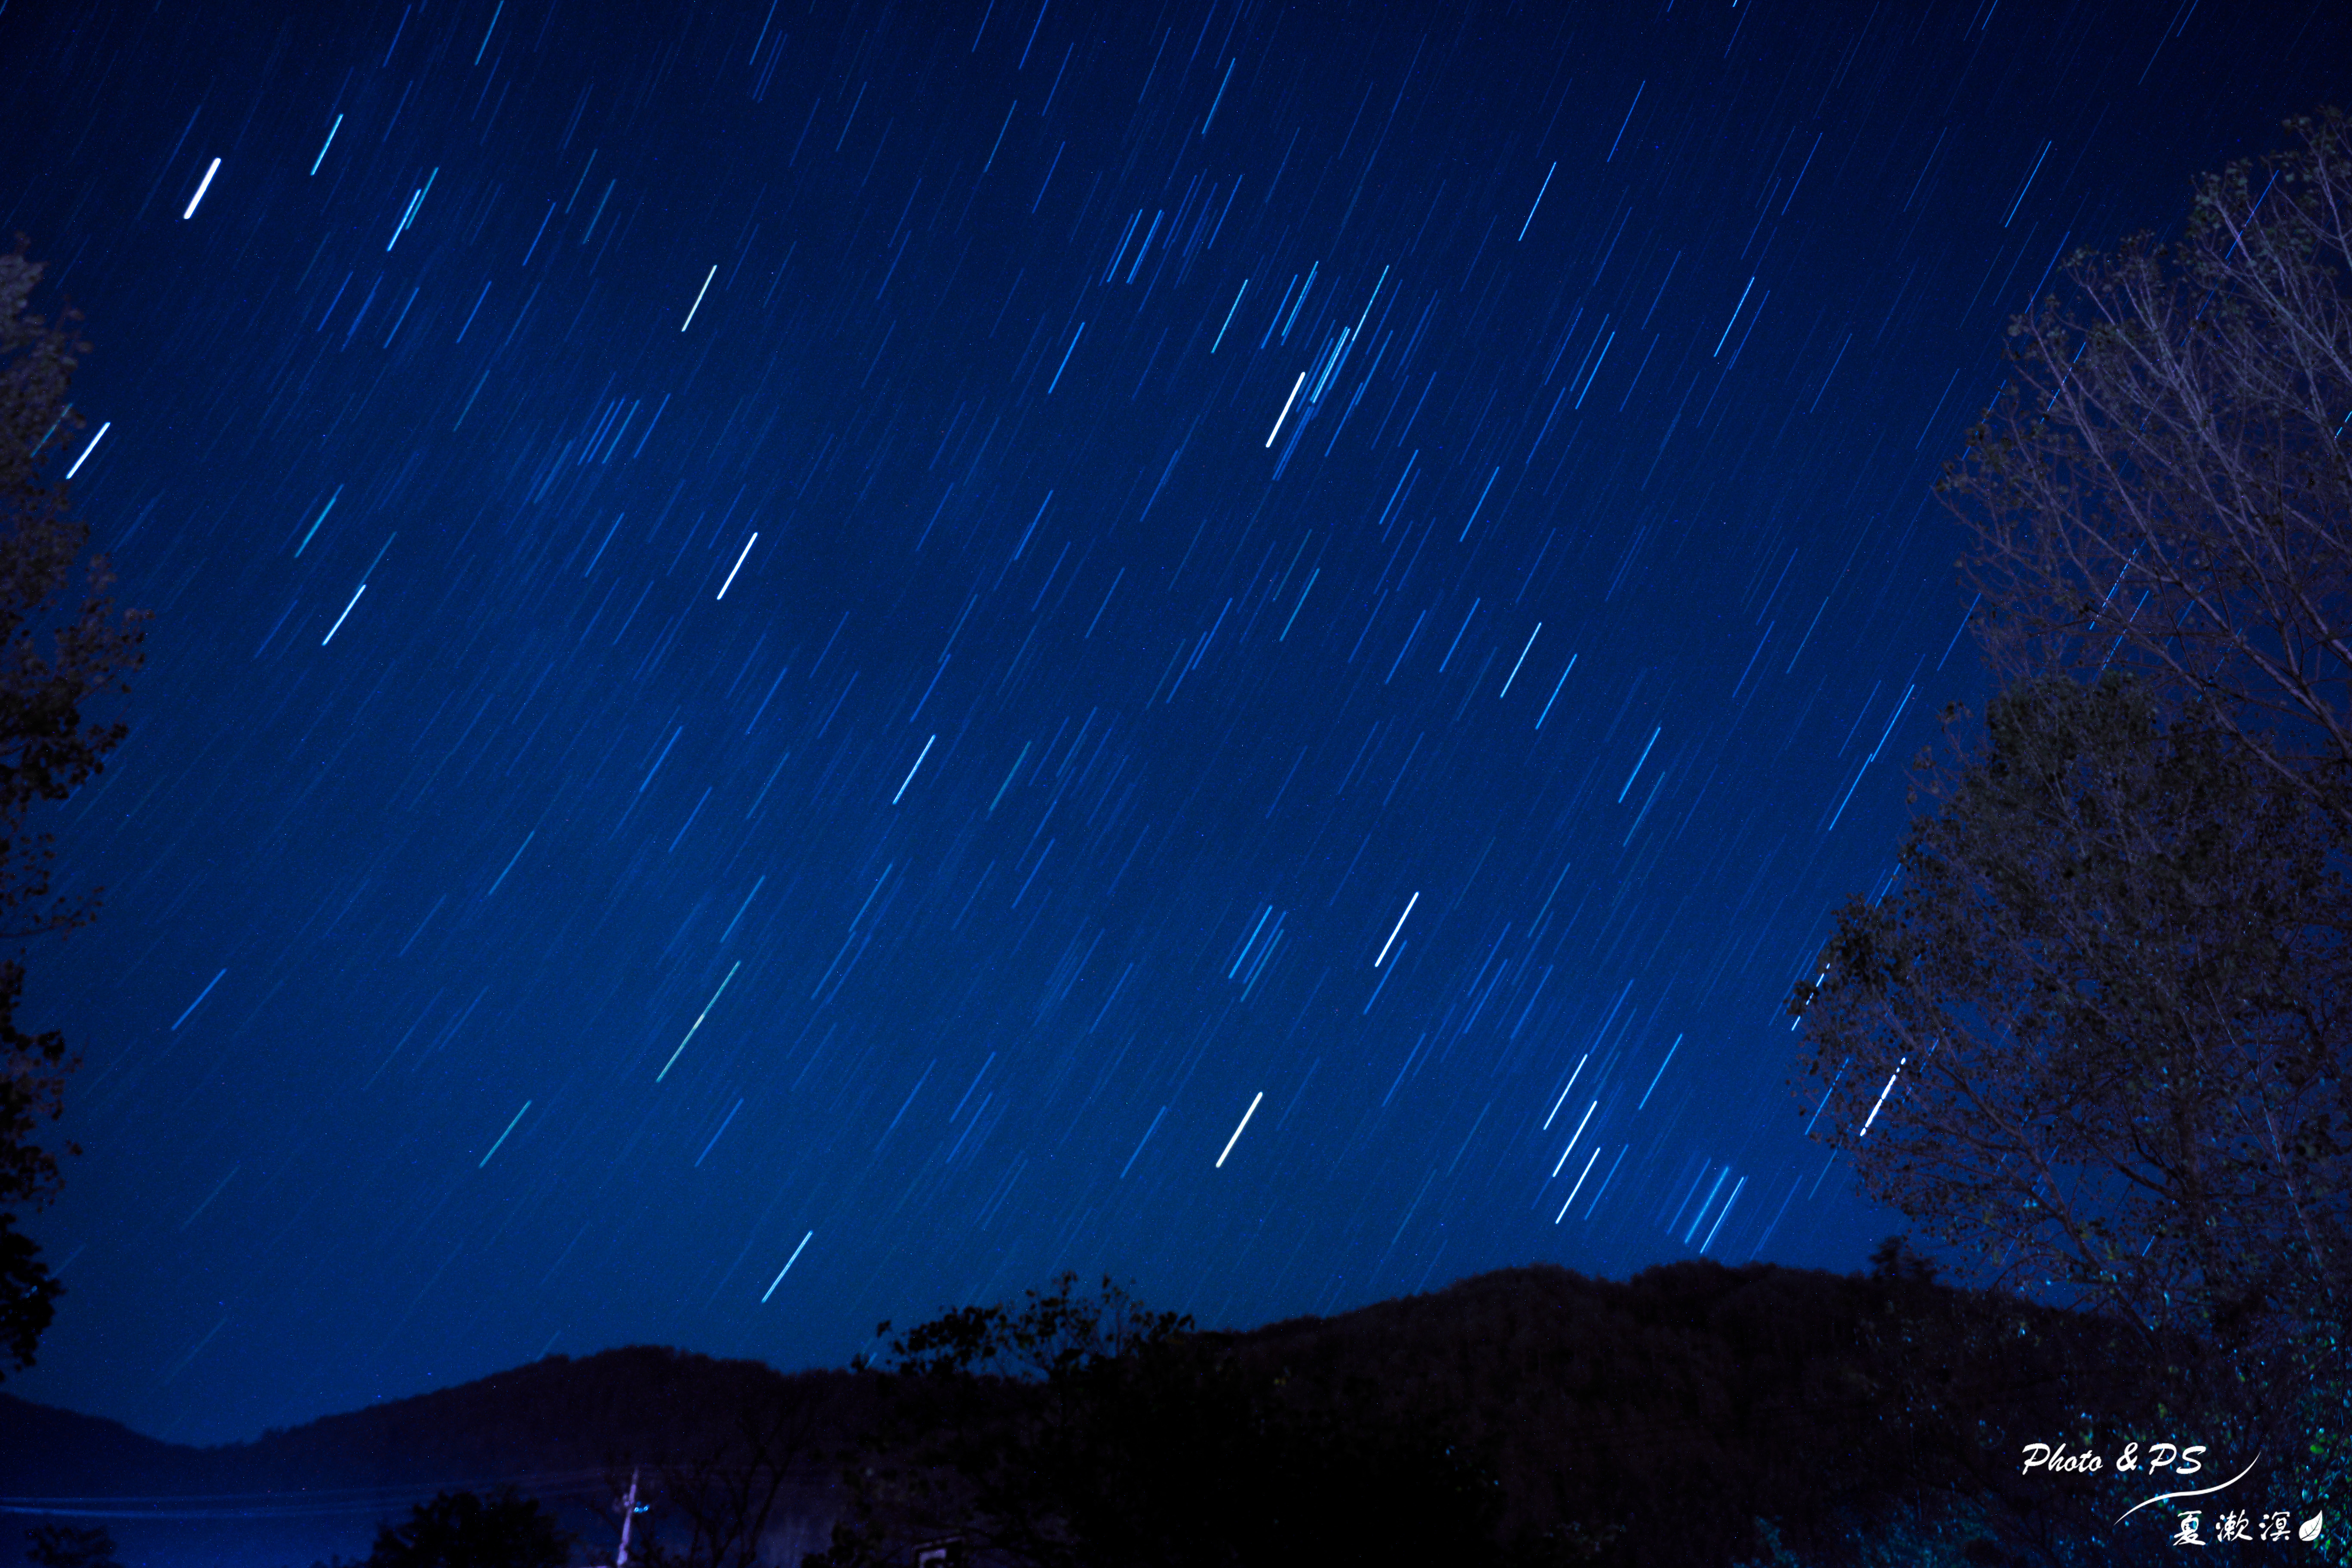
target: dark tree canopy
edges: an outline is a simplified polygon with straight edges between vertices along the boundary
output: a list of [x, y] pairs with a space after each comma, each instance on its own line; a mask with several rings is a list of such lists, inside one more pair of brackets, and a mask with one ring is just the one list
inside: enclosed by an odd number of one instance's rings
[[2352, 1279], [2352, 1081], [2344, 1071], [2352, 892], [2326, 812], [2199, 713], [2166, 721], [2131, 679], [2112, 672], [2089, 689], [2058, 675], [2017, 686], [1990, 705], [1982, 750], [1945, 781], [1945, 799], [1906, 835], [1895, 887], [1877, 901], [1849, 900], [1814, 981], [1798, 984], [1790, 1006], [1804, 1016], [1816, 1131], [1851, 1154], [1864, 1189], [1972, 1260], [1983, 1283], [2056, 1295], [2129, 1326], [2152, 1365], [2187, 1368], [2205, 1439], [2283, 1466], [2307, 1503], [2345, 1475], [2352, 1368], [2343, 1319]]
[[2343, 1288], [2352, 1199], [2352, 1081], [2340, 1072], [2348, 1026], [2344, 943], [2352, 900], [2323, 814], [2271, 773], [2234, 737], [2185, 718], [2167, 724], [2134, 681], [2113, 673], [2090, 689], [2058, 676], [2016, 687], [1989, 706], [1983, 747], [1948, 781], [1941, 805], [1909, 829], [1894, 889], [1875, 903], [1854, 899], [1841, 911], [1817, 981], [1799, 985], [1790, 1005], [1804, 1017], [1817, 1131], [1850, 1149], [1864, 1187], [1949, 1245], [1980, 1259], [1985, 1283], [2050, 1285], [2147, 1330], [2247, 1329], [2291, 1298], [2309, 1306]]
[[487, 1499], [470, 1491], [443, 1492], [427, 1504], [414, 1505], [405, 1524], [383, 1526], [363, 1568], [564, 1568], [574, 1542], [538, 1503], [509, 1488]]
[[120, 1568], [111, 1534], [103, 1527], [86, 1527], [65, 1525], [40, 1525], [26, 1530], [26, 1560], [38, 1568]]
[[[1502, 1562], [1493, 1543], [1501, 1498], [1492, 1471], [1434, 1420], [1399, 1420], [1363, 1385], [1339, 1403], [1286, 1399], [1282, 1380], [1259, 1377], [1234, 1356], [1233, 1335], [1198, 1332], [1186, 1316], [1146, 1310], [1109, 1279], [1091, 1293], [1066, 1274], [1050, 1292], [1030, 1291], [1024, 1305], [961, 1308], [897, 1337], [890, 1349], [904, 1399], [889, 1459], [862, 1469], [862, 1528], [843, 1528], [824, 1562], [835, 1567], [888, 1561], [898, 1542], [952, 1531], [1005, 1562], [1051, 1568], [1081, 1564], [1199, 1568], [1311, 1562]], [[1528, 1563], [1587, 1561], [1588, 1536], [1569, 1531], [1529, 1546]]]
[[[53, 837], [26, 826], [37, 803], [63, 801], [97, 773], [128, 731], [124, 723], [84, 723], [83, 705], [102, 691], [127, 689], [127, 676], [140, 667], [142, 612], [116, 613], [106, 593], [111, 579], [105, 556], [90, 559], [82, 605], [69, 621], [52, 626], [47, 619], [89, 539], [87, 527], [71, 517], [64, 454], [82, 421], [67, 398], [79, 353], [71, 310], [57, 324], [29, 312], [30, 296], [43, 268], [26, 259], [21, 245], [0, 258], [0, 942], [68, 931], [94, 917], [100, 895], [59, 896], [52, 888]], [[40, 1123], [62, 1115], [64, 1079], [71, 1067], [62, 1032], [26, 1033], [15, 1021], [26, 974], [20, 958], [0, 958], [0, 1351], [19, 1369], [28, 1365], [62, 1289], [13, 1226], [12, 1208], [38, 1205], [54, 1194], [59, 1177], [56, 1153], [37, 1141]]]

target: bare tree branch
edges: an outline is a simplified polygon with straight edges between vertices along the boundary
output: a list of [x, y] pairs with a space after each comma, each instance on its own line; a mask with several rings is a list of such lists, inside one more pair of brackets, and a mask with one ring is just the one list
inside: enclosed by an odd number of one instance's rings
[[2352, 798], [2342, 766], [2352, 760], [2352, 126], [2335, 110], [2286, 122], [2295, 144], [2284, 153], [2200, 178], [2184, 237], [2163, 246], [2139, 236], [2110, 257], [2078, 250], [2062, 269], [2072, 287], [2011, 324], [2011, 377], [1940, 489], [1977, 542], [1962, 570], [1990, 607], [1979, 628], [1997, 669], [2010, 679], [2051, 670], [2131, 669], [2170, 707], [2196, 705], [2248, 745], [2260, 763], [2352, 828]]

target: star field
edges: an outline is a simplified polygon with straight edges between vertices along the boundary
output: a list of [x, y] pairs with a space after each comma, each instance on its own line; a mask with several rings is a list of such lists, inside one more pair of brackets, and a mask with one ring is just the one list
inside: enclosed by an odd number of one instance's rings
[[1982, 696], [1935, 477], [2001, 382], [2000, 331], [2071, 248], [2179, 222], [2194, 173], [2278, 145], [2277, 120], [2343, 96], [2348, 23], [2318, 5], [1306, 5], [371, 0], [341, 8], [16, 4], [0, 13], [0, 216], [87, 317], [74, 505], [153, 625], [121, 752], [53, 820], [72, 882], [107, 889], [98, 923], [34, 953], [25, 1020], [75, 1042], [65, 1195], [28, 1224], [69, 1290], [21, 1393], [181, 1440], [223, 1441], [560, 1352], [651, 1341], [794, 1366], [844, 1363], [874, 1329], [1081, 1271], [1223, 1326], [1332, 1310], [1536, 1259], [1612, 1278], [1687, 1256], [1853, 1269], [1899, 1219], [1856, 1196], [1790, 1093], [1788, 995], [1843, 897], [1882, 882], [1905, 816], [1905, 771], [1946, 703]]

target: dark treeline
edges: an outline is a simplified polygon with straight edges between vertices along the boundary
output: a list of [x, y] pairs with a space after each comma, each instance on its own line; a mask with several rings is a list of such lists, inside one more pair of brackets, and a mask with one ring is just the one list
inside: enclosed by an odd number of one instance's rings
[[1652, 1568], [1717, 1568], [1742, 1560], [1828, 1564], [2119, 1562], [2169, 1550], [2170, 1515], [2147, 1510], [2120, 1530], [2115, 1517], [2173, 1482], [2135, 1475], [2025, 1473], [2027, 1444], [2117, 1453], [2126, 1442], [2192, 1441], [2168, 1430], [2200, 1395], [2189, 1343], [2156, 1369], [2115, 1323], [2000, 1295], [1949, 1289], [1892, 1241], [1866, 1277], [1696, 1261], [1655, 1268], [1620, 1284], [1548, 1266], [1504, 1271], [1329, 1320], [1298, 1320], [1243, 1334], [1193, 1333], [1179, 1321], [1139, 1311], [1115, 1289], [1033, 1293], [1024, 1308], [965, 1309], [898, 1336], [888, 1390], [895, 1419], [851, 1477], [856, 1501], [826, 1563], [894, 1563], [921, 1538], [961, 1534], [979, 1557], [1043, 1564], [1246, 1563], [1347, 1559], [1517, 1564], [1602, 1562]]

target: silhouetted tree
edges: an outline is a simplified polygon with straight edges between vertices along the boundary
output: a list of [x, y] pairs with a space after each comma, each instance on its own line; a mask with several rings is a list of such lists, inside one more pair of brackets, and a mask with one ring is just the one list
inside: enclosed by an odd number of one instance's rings
[[[1965, 569], [1988, 609], [1979, 626], [1990, 660], [2004, 680], [2111, 670], [2133, 672], [2161, 708], [2231, 738], [2256, 772], [2319, 815], [2337, 865], [2352, 853], [2352, 121], [2331, 110], [2287, 121], [2288, 150], [2199, 178], [2185, 233], [2168, 245], [2138, 236], [2109, 256], [2078, 251], [2062, 270], [2067, 284], [2011, 324], [2011, 379], [1940, 488], [1977, 540]], [[2199, 1233], [2197, 1212], [2235, 1197], [2191, 1163], [2170, 1184], [2188, 1203], [2157, 1249], [2205, 1250], [2213, 1287], [2192, 1304], [2237, 1351], [2222, 1388], [2307, 1459], [2308, 1477], [2352, 1473], [2352, 1404], [2339, 1239], [2327, 1226], [2344, 1197], [2327, 1174], [2352, 1139], [2341, 1102], [2347, 1076], [2331, 1037], [2343, 988], [2331, 973], [2317, 993], [2273, 995], [2270, 1017], [2302, 1008], [2315, 1048], [2279, 1061], [2279, 1077], [2314, 1112], [2298, 1131], [2277, 1119], [2265, 1089], [2224, 1100], [2273, 1110], [2254, 1142], [2270, 1147], [2268, 1205], [2285, 1237], [2232, 1258], [2218, 1257], [2227, 1225]], [[2308, 911], [2321, 946], [2343, 942], [2341, 903]], [[2272, 1043], [2256, 1034], [2218, 1060], [2263, 1060]], [[2248, 991], [2213, 976], [2225, 1008]], [[2269, 1330], [2299, 1320], [2305, 1331], [2282, 1338]]]
[[443, 1492], [427, 1504], [413, 1505], [409, 1521], [398, 1526], [383, 1525], [363, 1568], [563, 1568], [574, 1542], [534, 1500], [523, 1497], [509, 1487], [487, 1499], [470, 1491]]
[[1985, 1284], [2054, 1290], [2131, 1327], [2158, 1365], [2203, 1367], [2198, 1412], [2271, 1453], [2347, 1386], [2341, 1308], [2352, 1283], [2352, 1077], [2344, 1072], [2352, 898], [2326, 813], [2200, 710], [2166, 719], [2133, 678], [2112, 671], [2087, 688], [2063, 675], [2020, 683], [1988, 705], [1984, 742], [1936, 785], [1941, 804], [1908, 829], [1892, 891], [1843, 908], [1815, 980], [1797, 984], [1790, 1006], [1804, 1019], [1817, 1132], [1850, 1153], [1865, 1190], [1968, 1258]]
[[[49, 629], [39, 626], [87, 542], [88, 529], [69, 516], [62, 439], [82, 426], [66, 397], [77, 355], [87, 347], [73, 335], [74, 312], [54, 326], [26, 310], [42, 268], [26, 261], [21, 240], [17, 252], [0, 255], [0, 942], [70, 931], [94, 917], [99, 895], [56, 896], [51, 886], [53, 835], [28, 831], [26, 816], [36, 803], [62, 801], [102, 769], [103, 759], [128, 732], [123, 723], [82, 725], [81, 704], [104, 689], [127, 689], [126, 677], [141, 664], [142, 612], [115, 615], [106, 592], [111, 579], [104, 555], [89, 563], [86, 597], [75, 619]], [[0, 962], [0, 1347], [19, 1370], [28, 1365], [62, 1289], [38, 1259], [34, 1245], [13, 1230], [15, 1208], [46, 1202], [58, 1184], [57, 1157], [35, 1140], [39, 1121], [61, 1116], [64, 1075], [71, 1068], [61, 1032], [26, 1033], [15, 1022], [26, 972], [14, 957]]]
[[115, 1557], [116, 1548], [110, 1532], [103, 1527], [82, 1527], [65, 1525], [43, 1525], [30, 1528], [26, 1532], [26, 1559], [38, 1568], [122, 1568]]
[[696, 1431], [677, 1440], [667, 1458], [645, 1466], [611, 1461], [605, 1466], [607, 1484], [618, 1504], [634, 1483], [646, 1513], [630, 1545], [631, 1561], [651, 1568], [751, 1568], [761, 1562], [761, 1542], [791, 1484], [816, 1473], [833, 1436], [827, 1406], [801, 1382], [747, 1379], [703, 1411]]
[[2352, 830], [2352, 796], [2342, 764], [2352, 763], [2352, 447], [2346, 441], [2352, 381], [2352, 123], [2335, 110], [2287, 121], [2289, 151], [2200, 177], [2183, 237], [2167, 245], [2138, 235], [2111, 255], [2077, 250], [2060, 269], [2071, 286], [2012, 321], [2009, 379], [1940, 488], [1977, 540], [1965, 569], [1990, 613], [1979, 622], [1995, 668], [2006, 681], [2058, 671], [2136, 670], [2168, 709], [2197, 708], [2247, 745], [2253, 761]]
[[[1499, 1486], [1488, 1467], [1434, 1420], [1402, 1423], [1361, 1385], [1339, 1400], [1296, 1396], [1283, 1379], [1256, 1376], [1233, 1355], [1233, 1335], [1202, 1333], [1181, 1314], [1146, 1311], [1109, 1279], [1089, 1294], [1066, 1274], [1050, 1292], [1031, 1291], [1024, 1305], [958, 1309], [897, 1338], [889, 1350], [902, 1399], [897, 1435], [853, 1474], [862, 1518], [837, 1530], [834, 1551], [810, 1559], [836, 1567], [886, 1560], [898, 1541], [953, 1531], [1000, 1560], [1029, 1564], [1200, 1565], [1361, 1561], [1496, 1562]], [[1567, 1531], [1528, 1547], [1524, 1562], [1577, 1562], [1590, 1540]]]
[[1890, 893], [1842, 909], [1817, 981], [1799, 984], [1791, 999], [1811, 1050], [1802, 1068], [1832, 1091], [1816, 1131], [1849, 1149], [1867, 1188], [1946, 1242], [1985, 1257], [1994, 1285], [2024, 1279], [2065, 1287], [2150, 1330], [2237, 1328], [2243, 1338], [2303, 1280], [2313, 1306], [2338, 1285], [2352, 1217], [2352, 1146], [2342, 1141], [2352, 1081], [2339, 1073], [2352, 994], [2341, 949], [2352, 900], [2320, 813], [2270, 775], [2232, 736], [2159, 715], [2133, 680], [2112, 673], [2089, 689], [2055, 677], [2016, 687], [1990, 704], [1983, 749], [1955, 773], [1939, 808], [1911, 825]]
[[8, 1356], [19, 1371], [32, 1364], [39, 1339], [54, 1319], [56, 1300], [64, 1289], [39, 1259], [37, 1244], [14, 1228], [15, 1215], [0, 1210], [0, 1352]]

